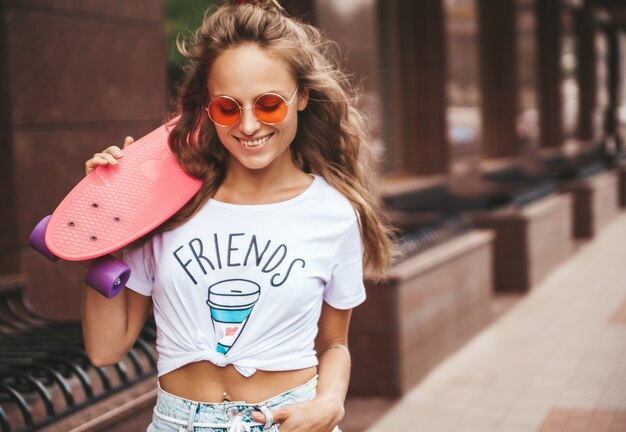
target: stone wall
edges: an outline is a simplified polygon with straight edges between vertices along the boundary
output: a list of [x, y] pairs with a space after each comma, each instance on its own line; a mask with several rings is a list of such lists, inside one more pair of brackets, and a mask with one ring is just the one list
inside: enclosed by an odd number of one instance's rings
[[353, 395], [393, 397], [402, 395], [418, 382], [444, 359], [458, 349], [487, 325], [491, 318], [490, 305], [492, 290], [492, 248], [494, 236], [490, 231], [473, 230], [468, 233], [414, 256], [392, 268], [388, 280], [382, 283], [368, 285], [368, 300], [354, 310], [349, 339], [352, 358], [352, 373], [349, 390]]
[[3, 60], [0, 69], [0, 133], [3, 156], [2, 183], [11, 192], [2, 196], [0, 270], [3, 274], [22, 272], [28, 277], [27, 296], [40, 313], [53, 317], [74, 318], [79, 315], [80, 295], [84, 269], [73, 263], [51, 263], [27, 247], [27, 238], [34, 225], [44, 216], [51, 213], [62, 198], [84, 174], [84, 162], [95, 153], [111, 145], [120, 145], [127, 134], [138, 138], [160, 124], [165, 114], [165, 67], [166, 53], [162, 4], [161, 0], [148, 0], [139, 2], [82, 0], [17, 0], [0, 3], [0, 53]]
[[573, 235], [577, 238], [590, 238], [594, 236], [620, 213], [619, 185], [619, 175], [617, 170], [610, 170], [585, 179], [573, 181], [562, 186], [562, 190], [572, 193], [574, 198], [573, 217], [574, 224]]
[[529, 290], [567, 259], [574, 250], [572, 227], [573, 222], [572, 197], [568, 194], [554, 194], [546, 197], [522, 208], [506, 208], [501, 211], [484, 212], [472, 214], [472, 220], [476, 227], [495, 230], [496, 234], [494, 249], [494, 283], [496, 292], [524, 292]]

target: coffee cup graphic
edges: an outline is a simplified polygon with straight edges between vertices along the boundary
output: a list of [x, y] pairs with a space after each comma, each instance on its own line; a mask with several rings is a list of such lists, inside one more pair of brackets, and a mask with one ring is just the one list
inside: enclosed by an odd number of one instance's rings
[[248, 280], [240, 279], [232, 279], [219, 282], [210, 286], [208, 290], [208, 299], [206, 303], [210, 308], [212, 320], [218, 341], [216, 349], [220, 353], [225, 354], [229, 351], [238, 338], [246, 324], [249, 317], [260, 295], [260, 286], [256, 283]]

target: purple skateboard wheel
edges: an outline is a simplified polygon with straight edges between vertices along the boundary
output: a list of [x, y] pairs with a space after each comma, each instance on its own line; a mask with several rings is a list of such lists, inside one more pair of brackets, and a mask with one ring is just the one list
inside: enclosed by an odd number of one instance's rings
[[85, 283], [107, 298], [114, 298], [124, 288], [130, 276], [131, 271], [126, 264], [111, 256], [105, 256], [95, 260], [89, 269], [85, 277]]
[[44, 218], [38, 223], [30, 234], [28, 242], [31, 247], [52, 261], [57, 261], [59, 258], [52, 253], [48, 248], [45, 243], [45, 235], [46, 231], [51, 215], [49, 215]]

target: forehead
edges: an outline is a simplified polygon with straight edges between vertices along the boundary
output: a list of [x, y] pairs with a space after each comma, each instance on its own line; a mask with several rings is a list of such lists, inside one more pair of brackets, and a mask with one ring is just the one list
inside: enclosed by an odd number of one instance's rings
[[291, 92], [295, 87], [296, 83], [290, 67], [286, 61], [257, 46], [250, 44], [245, 44], [225, 51], [216, 58], [212, 65], [208, 75], [207, 85], [210, 95], [228, 95], [243, 100], [257, 96], [262, 93], [270, 91]]

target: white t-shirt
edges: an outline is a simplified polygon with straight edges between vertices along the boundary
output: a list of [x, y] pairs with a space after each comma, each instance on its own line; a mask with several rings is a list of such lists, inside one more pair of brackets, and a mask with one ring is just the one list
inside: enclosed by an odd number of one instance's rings
[[357, 216], [348, 200], [319, 176], [315, 176], [312, 184], [299, 196], [283, 202], [261, 205], [236, 205], [211, 200], [185, 224], [175, 229], [155, 236], [140, 248], [127, 252], [124, 257], [132, 272], [127, 287], [142, 295], [152, 296], [157, 330], [158, 374], [163, 375], [191, 362], [207, 360], [219, 366], [234, 365], [245, 377], [254, 374], [257, 369], [271, 371], [294, 370], [318, 365], [314, 343], [323, 300], [336, 309], [351, 309], [365, 300], [362, 270], [362, 243]]

